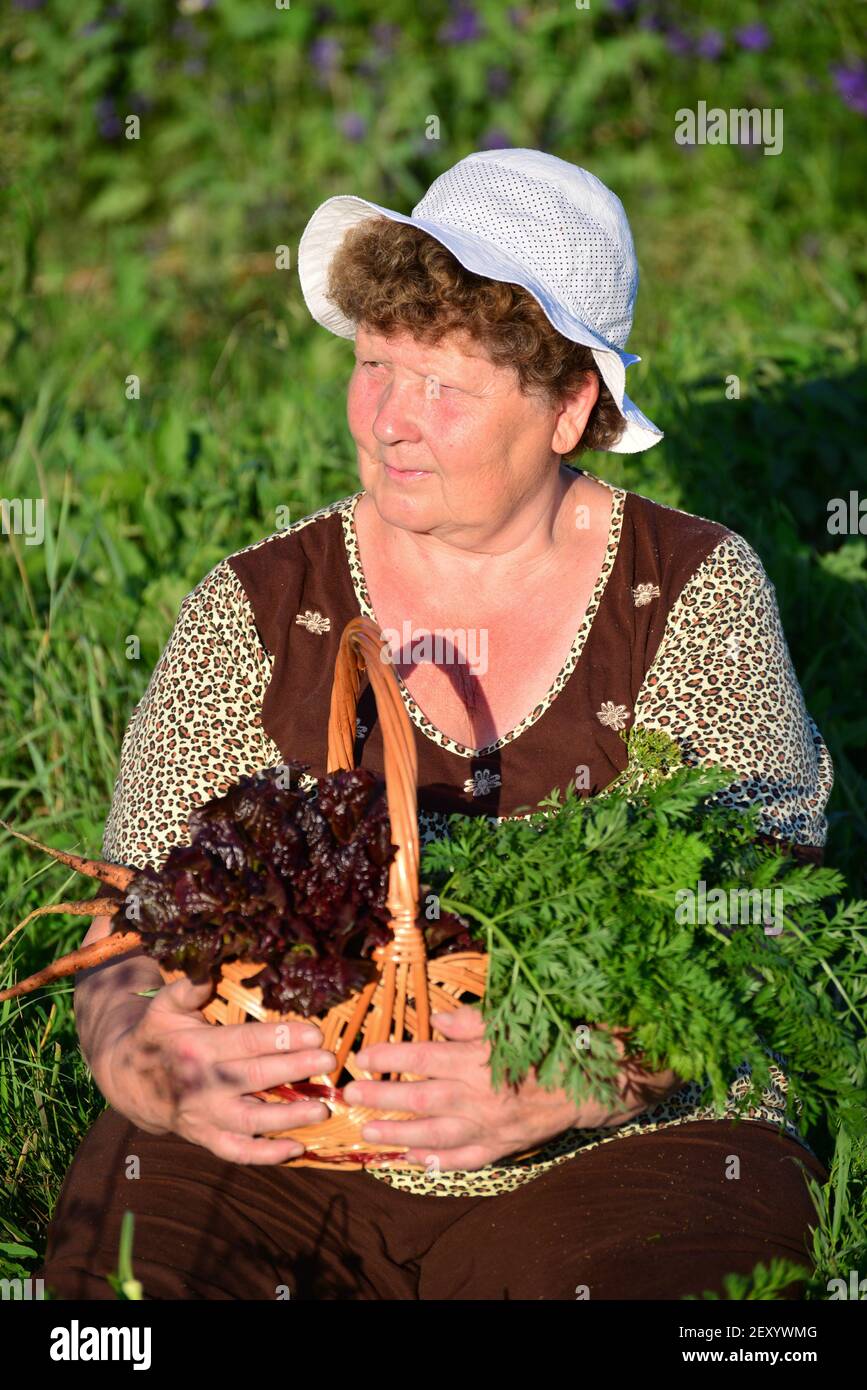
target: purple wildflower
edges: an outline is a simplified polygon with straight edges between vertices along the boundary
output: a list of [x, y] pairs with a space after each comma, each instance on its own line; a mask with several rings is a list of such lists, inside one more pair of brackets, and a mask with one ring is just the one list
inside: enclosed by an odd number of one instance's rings
[[616, 12], [621, 13], [626, 13], [635, 8], [636, 0], [609, 0], [610, 8]]
[[862, 115], [867, 115], [867, 65], [862, 61], [833, 66], [831, 70], [839, 96], [848, 108]]
[[135, 114], [139, 114], [153, 109], [154, 102], [150, 97], [143, 93], [136, 91], [129, 94], [126, 103], [129, 111]]
[[770, 32], [764, 24], [757, 22], [735, 29], [734, 36], [739, 46], [746, 50], [760, 52], [770, 46], [771, 38]]
[[513, 27], [520, 29], [524, 29], [528, 16], [528, 12], [522, 7], [510, 7], [507, 12], [508, 18]]
[[114, 99], [109, 97], [103, 97], [95, 105], [95, 109], [99, 132], [104, 139], [118, 139], [123, 132], [123, 125], [117, 113], [116, 106]]
[[692, 40], [684, 31], [674, 28], [666, 33], [666, 43], [669, 51], [678, 56], [685, 56], [692, 53]]
[[373, 26], [371, 33], [373, 40], [373, 45], [369, 53], [356, 64], [355, 71], [357, 75], [367, 78], [377, 78], [383, 65], [389, 61], [395, 53], [396, 45], [401, 33], [400, 26], [383, 22]]
[[330, 74], [338, 64], [341, 54], [341, 45], [338, 39], [327, 37], [315, 39], [310, 48], [309, 55], [311, 63], [318, 73], [325, 75]]
[[725, 47], [725, 40], [718, 30], [708, 29], [701, 35], [696, 45], [696, 52], [701, 57], [713, 61], [720, 57]]
[[203, 58], [198, 56], [191, 56], [184, 61], [183, 66], [183, 72], [188, 75], [193, 76], [202, 76], [206, 70], [206, 64]]
[[453, 7], [453, 13], [451, 19], [439, 29], [439, 37], [442, 42], [453, 44], [468, 42], [478, 39], [484, 32], [476, 12], [473, 8], [464, 4], [459, 4]]
[[[104, 28], [108, 21], [122, 18], [124, 13], [124, 7], [118, 3], [104, 8], [99, 16], [95, 19], [86, 23], [76, 31], [77, 36], [88, 36]], [[37, 8], [32, 4], [29, 8]]]
[[486, 77], [487, 90], [491, 96], [504, 96], [509, 89], [512, 81], [511, 76], [505, 68], [495, 66], [488, 69]]
[[377, 50], [384, 56], [389, 55], [393, 50], [400, 33], [400, 27], [393, 23], [381, 22], [373, 25], [372, 35]]
[[481, 139], [480, 149], [505, 149], [513, 147], [513, 142], [510, 136], [500, 128], [492, 128], [485, 132]]
[[40, 9], [44, 4], [46, 0], [13, 0], [13, 7], [22, 11], [34, 11]]
[[347, 113], [340, 117], [339, 127], [344, 137], [352, 141], [359, 141], [363, 139], [366, 133], [367, 125], [363, 117], [357, 113]]
[[172, 36], [194, 47], [203, 47], [207, 41], [205, 34], [194, 22], [187, 18], [179, 18], [174, 23], [171, 30]]

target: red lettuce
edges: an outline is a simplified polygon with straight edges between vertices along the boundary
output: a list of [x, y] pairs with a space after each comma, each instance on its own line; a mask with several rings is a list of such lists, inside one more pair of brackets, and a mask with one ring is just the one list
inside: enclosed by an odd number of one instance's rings
[[[391, 841], [384, 782], [368, 770], [339, 771], [322, 778], [309, 791], [291, 785], [291, 773], [305, 770], [306, 765], [294, 762], [242, 778], [224, 794], [191, 812], [188, 820], [191, 844], [173, 848], [158, 871], [146, 866], [130, 881], [121, 915], [141, 936], [145, 950], [168, 969], [183, 969], [193, 981], [217, 980], [224, 962], [243, 959], [262, 963], [263, 968], [245, 983], [262, 987], [264, 1006], [284, 1013], [321, 1014], [375, 977], [374, 950], [392, 937], [386, 904], [390, 865], [396, 850]], [[430, 955], [475, 947], [462, 921], [444, 913], [436, 922], [423, 924]]]

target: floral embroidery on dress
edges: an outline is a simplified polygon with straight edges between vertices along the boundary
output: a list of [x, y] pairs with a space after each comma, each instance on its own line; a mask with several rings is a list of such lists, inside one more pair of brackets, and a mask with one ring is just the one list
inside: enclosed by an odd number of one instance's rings
[[605, 701], [596, 716], [602, 724], [616, 730], [622, 730], [628, 721], [629, 713], [626, 706], [609, 701]]
[[499, 774], [493, 773], [487, 769], [477, 769], [471, 778], [467, 778], [463, 785], [464, 791], [475, 796], [485, 796], [492, 790], [501, 785], [501, 778]]
[[296, 624], [302, 625], [309, 631], [318, 635], [330, 630], [330, 619], [315, 611], [307, 609], [303, 614], [296, 615]]
[[636, 607], [644, 606], [650, 603], [651, 599], [660, 597], [660, 589], [658, 585], [650, 583], [642, 583], [632, 588], [634, 603]]

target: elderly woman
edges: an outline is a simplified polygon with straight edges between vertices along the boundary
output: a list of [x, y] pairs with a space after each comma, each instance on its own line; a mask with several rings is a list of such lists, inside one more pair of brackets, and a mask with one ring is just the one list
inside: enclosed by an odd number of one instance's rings
[[[353, 196], [327, 199], [307, 225], [298, 256], [302, 291], [315, 320], [356, 345], [347, 403], [361, 489], [226, 557], [190, 593], [125, 737], [102, 853], [118, 863], [157, 866], [187, 835], [186, 814], [245, 774], [299, 758], [323, 776], [330, 687], [338, 640], [347, 621], [362, 612], [389, 634], [399, 685], [416, 736], [422, 838], [443, 834], [447, 815], [521, 815], [570, 779], [588, 796], [605, 789], [625, 764], [621, 730], [639, 723], [669, 731], [689, 762], [725, 763], [739, 778], [721, 797], [732, 807], [760, 803], [763, 833], [820, 862], [832, 765], [793, 672], [772, 586], [750, 544], [722, 524], [661, 505], [570, 464], [585, 450], [640, 451], [662, 436], [623, 392], [638, 268], [621, 202], [589, 172], [536, 150], [472, 154], [439, 177], [409, 217]], [[480, 1014], [468, 1006], [436, 1019], [440, 1041], [373, 1047], [368, 1071], [410, 1071], [418, 1082], [356, 1081], [348, 1096], [414, 1116], [369, 1127], [364, 1137], [405, 1146], [411, 1167], [348, 1172], [280, 1166], [302, 1146], [268, 1135], [327, 1117], [319, 1101], [264, 1105], [255, 1091], [327, 1072], [336, 1063], [315, 1026], [292, 1025], [288, 1050], [266, 1022], [211, 1028], [198, 1013], [210, 990], [183, 980], [163, 987], [156, 963], [140, 955], [90, 971], [76, 987], [81, 1046], [109, 1105], [78, 1149], [54, 1217], [42, 1276], [61, 1298], [109, 1298], [123, 1210], [135, 1213], [134, 1267], [148, 1298], [658, 1299], [723, 1290], [724, 1277], [781, 1256], [805, 1264], [812, 1207], [803, 1172], [828, 1177], [796, 1126], [784, 1120], [785, 1058], [743, 1122], [729, 1117], [750, 1076], [734, 1075], [728, 1114], [701, 1107], [702, 1087], [668, 1071], [650, 1075], [624, 1055], [618, 1109], [576, 1105], [530, 1078], [519, 1088], [493, 1090]], [[384, 752], [372, 689], [362, 677], [356, 760], [381, 775]], [[449, 634], [431, 661], [413, 660], [417, 634]], [[95, 918], [86, 941], [108, 933], [110, 919]]]

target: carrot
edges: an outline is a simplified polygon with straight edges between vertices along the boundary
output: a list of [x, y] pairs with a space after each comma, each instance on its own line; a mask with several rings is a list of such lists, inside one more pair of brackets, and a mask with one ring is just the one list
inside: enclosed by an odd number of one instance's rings
[[16, 837], [38, 848], [81, 874], [94, 878], [124, 891], [138, 871], [127, 866], [111, 864], [100, 860], [89, 859], [45, 845], [33, 837], [14, 829], [5, 821], [0, 818], [0, 825]]
[[[141, 945], [141, 936], [137, 931], [114, 932], [107, 937], [82, 947], [62, 957], [40, 971], [11, 987], [0, 992], [0, 1002], [29, 993], [59, 978], [103, 963], [108, 960], [128, 952]], [[57, 905], [57, 910], [70, 910], [68, 905]]]
[[46, 905], [34, 910], [14, 928], [0, 944], [0, 950], [4, 949], [17, 933], [36, 917], [47, 914], [68, 913], [72, 915], [115, 915], [123, 905], [122, 901], [113, 897], [99, 897], [89, 900]]

